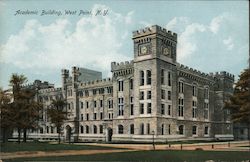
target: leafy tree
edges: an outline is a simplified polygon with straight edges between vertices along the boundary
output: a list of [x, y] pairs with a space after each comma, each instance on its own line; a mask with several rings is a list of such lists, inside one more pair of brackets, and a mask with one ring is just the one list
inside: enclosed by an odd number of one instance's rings
[[64, 121], [68, 119], [67, 116], [68, 113], [67, 112], [65, 109], [65, 107], [67, 104], [67, 102], [66, 101], [62, 99], [57, 99], [59, 100], [53, 100], [47, 112], [49, 117], [51, 121], [51, 123], [55, 124], [56, 128], [57, 126], [58, 139], [58, 143], [60, 143], [61, 128], [64, 122]]

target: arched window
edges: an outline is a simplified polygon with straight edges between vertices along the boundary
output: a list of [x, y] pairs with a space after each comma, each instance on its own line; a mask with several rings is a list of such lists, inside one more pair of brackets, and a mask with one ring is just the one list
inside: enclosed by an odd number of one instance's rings
[[130, 134], [134, 134], [134, 124], [131, 124], [130, 127]]
[[123, 125], [118, 125], [118, 134], [123, 134]]
[[82, 126], [80, 127], [81, 133], [84, 133], [84, 127]]
[[162, 124], [161, 127], [161, 135], [164, 135], [164, 124]]
[[182, 135], [184, 134], [184, 127], [185, 126], [181, 125], [179, 127], [179, 134]]
[[147, 85], [151, 85], [151, 71], [149, 70], [147, 70]]
[[93, 127], [93, 133], [96, 134], [97, 132], [97, 126], [95, 124]]
[[140, 126], [140, 134], [143, 135], [144, 133], [144, 126], [143, 122]]
[[89, 127], [90, 126], [86, 125], [86, 132], [88, 135], [89, 131]]

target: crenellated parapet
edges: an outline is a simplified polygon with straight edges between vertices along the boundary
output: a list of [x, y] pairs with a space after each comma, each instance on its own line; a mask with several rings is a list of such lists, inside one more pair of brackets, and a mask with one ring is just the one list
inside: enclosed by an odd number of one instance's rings
[[156, 34], [156, 33], [165, 36], [163, 37], [167, 37], [176, 42], [177, 42], [177, 34], [172, 32], [173, 31], [168, 30], [157, 25], [152, 25], [154, 26], [144, 28], [133, 32], [133, 39], [140, 37], [146, 36], [149, 35]]
[[225, 71], [223, 71], [219, 72], [213, 73], [213, 77], [214, 76], [218, 78], [226, 78], [232, 80], [234, 80], [234, 75]]
[[118, 76], [122, 76], [126, 75], [133, 74], [134, 70], [134, 62], [132, 61], [124, 61], [126, 62], [115, 63], [117, 62], [112, 62], [111, 65], [111, 71], [115, 77]]
[[93, 87], [97, 87], [109, 85], [112, 85], [112, 79], [110, 78], [105, 78], [105, 79], [90, 81], [86, 82], [82, 82], [79, 84], [79, 88], [84, 88]]
[[48, 88], [46, 89], [42, 89], [38, 91], [40, 94], [46, 93], [57, 92], [61, 92], [62, 90], [62, 88]]

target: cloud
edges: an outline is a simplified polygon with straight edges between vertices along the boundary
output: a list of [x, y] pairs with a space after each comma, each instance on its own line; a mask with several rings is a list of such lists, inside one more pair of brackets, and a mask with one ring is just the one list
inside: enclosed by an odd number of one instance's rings
[[43, 25], [37, 20], [27, 20], [23, 28], [19, 32], [18, 34], [10, 36], [6, 43], [0, 46], [0, 50], [4, 59], [0, 61], [12, 64], [22, 69], [26, 69], [33, 68], [45, 72], [49, 70], [59, 69], [64, 67], [68, 68], [75, 65], [78, 66], [82, 66], [97, 69], [103, 71], [110, 71], [110, 61], [118, 61], [129, 60], [129, 58], [121, 52], [122, 38], [127, 37], [127, 26], [133, 22], [133, 11], [124, 16], [118, 13], [116, 13], [106, 6], [102, 5], [94, 5], [92, 11], [100, 9], [109, 9], [109, 16], [102, 16], [84, 17], [77, 21], [76, 24], [72, 24], [68, 19], [58, 19], [52, 23], [47, 25]]
[[175, 17], [171, 20], [170, 20], [166, 26], [167, 29], [170, 30], [178, 30], [175, 32], [180, 32], [181, 27], [186, 26], [187, 26], [190, 22], [188, 17]]
[[228, 50], [232, 50], [234, 48], [234, 44], [232, 38], [229, 36], [228, 38], [223, 40], [224, 46], [225, 44]]
[[151, 21], [140, 21], [139, 24], [144, 26], [145, 27], [150, 27], [155, 24]]
[[212, 20], [209, 26], [210, 31], [215, 34], [218, 32], [223, 22], [224, 21], [228, 19], [229, 18], [229, 14], [228, 13], [224, 13], [220, 15], [212, 19]]

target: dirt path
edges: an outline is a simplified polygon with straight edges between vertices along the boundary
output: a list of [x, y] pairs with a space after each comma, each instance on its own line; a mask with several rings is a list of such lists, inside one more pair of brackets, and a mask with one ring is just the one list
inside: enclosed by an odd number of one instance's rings
[[63, 150], [50, 152], [40, 151], [26, 151], [10, 153], [1, 153], [1, 158], [2, 160], [7, 159], [19, 158], [32, 157], [40, 157], [57, 156], [75, 155], [88, 155], [95, 154], [112, 153], [121, 152], [136, 151], [134, 150], [119, 149], [116, 149], [112, 150]]

